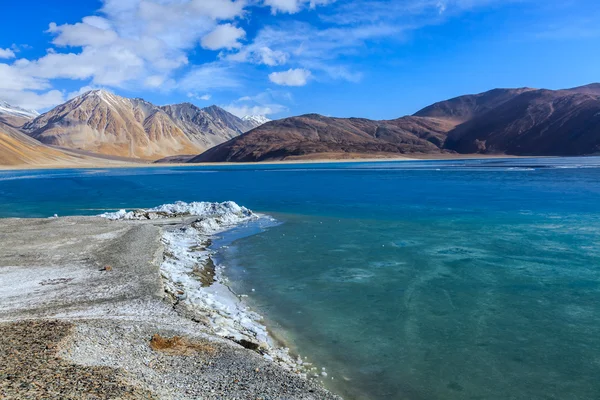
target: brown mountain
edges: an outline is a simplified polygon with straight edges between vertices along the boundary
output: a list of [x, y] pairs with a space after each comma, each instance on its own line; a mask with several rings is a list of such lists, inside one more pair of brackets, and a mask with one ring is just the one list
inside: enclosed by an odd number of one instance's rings
[[577, 87], [569, 89], [565, 89], [564, 91], [577, 93], [595, 95], [600, 95], [600, 83], [593, 83], [591, 84]]
[[483, 93], [471, 95], [465, 95], [444, 101], [438, 102], [421, 110], [414, 114], [414, 116], [439, 118], [453, 121], [457, 124], [463, 123], [474, 118], [482, 115], [498, 107], [508, 101], [523, 93], [535, 90], [530, 88], [519, 88], [517, 89], [494, 89]]
[[326, 156], [341, 157], [348, 155], [355, 157], [387, 156], [424, 153], [433, 154], [445, 152], [522, 155], [579, 155], [600, 152], [600, 83], [575, 88], [555, 91], [526, 88], [512, 89], [496, 89], [480, 94], [462, 96], [434, 104], [419, 111], [413, 115], [389, 121], [374, 121], [363, 119], [331, 118], [313, 114], [269, 122], [243, 135], [218, 146], [194, 158], [189, 162], [248, 161], [279, 160], [293, 158], [313, 158]]
[[0, 122], [0, 166], [46, 166], [69, 165], [95, 165], [108, 163], [112, 160], [100, 159], [95, 157], [78, 154], [68, 151], [53, 148], [45, 145], [23, 133], [17, 129], [5, 123]]
[[[29, 135], [46, 144], [112, 156], [154, 160], [169, 156], [184, 154], [196, 154], [242, 133], [240, 127], [244, 125], [242, 120], [222, 110], [218, 119], [213, 117], [217, 110], [204, 111], [190, 104], [158, 107], [142, 99], [131, 99], [115, 95], [103, 90], [94, 90], [77, 97], [63, 104], [25, 124], [22, 128]], [[229, 120], [237, 119], [232, 126], [228, 125]]]
[[557, 155], [570, 156], [600, 153], [600, 85], [589, 85], [584, 87], [558, 91], [546, 90], [528, 91], [460, 125], [449, 133], [445, 144], [445, 148], [462, 153], [502, 154], [519, 155]]
[[19, 127], [38, 116], [40, 115], [32, 110], [27, 110], [19, 107], [13, 106], [5, 102], [0, 100], [0, 122], [15, 128]]
[[453, 123], [433, 118], [409, 117], [388, 121], [377, 121], [355, 118], [332, 118], [314, 114], [310, 114], [269, 122], [241, 136], [209, 150], [189, 162], [233, 161], [237, 162], [275, 160], [293, 157], [302, 158], [326, 154], [358, 154], [374, 156], [382, 155], [416, 153], [441, 153], [439, 145], [445, 138], [445, 132], [454, 127]]
[[4, 123], [0, 122], [0, 165], [19, 165], [43, 163], [52, 159], [57, 159], [61, 157], [60, 151], [53, 150], [45, 146], [14, 128]]
[[167, 114], [153, 105], [140, 99], [127, 99], [102, 90], [95, 90], [77, 97], [36, 118], [23, 126], [23, 130], [31, 136], [47, 144], [108, 155], [146, 159], [155, 159], [168, 155], [204, 150], [193, 144]]
[[202, 109], [190, 103], [183, 103], [181, 104], [170, 105], [159, 107], [166, 113], [194, 144], [205, 149], [213, 147], [250, 130], [257, 126], [243, 120], [232, 114], [216, 106], [207, 107]]
[[261, 125], [259, 122], [251, 120], [246, 120], [238, 117], [217, 106], [213, 105], [202, 109], [211, 116], [214, 121], [219, 122], [224, 125], [234, 129], [240, 134], [244, 133], [248, 131]]
[[30, 165], [51, 164], [56, 161], [69, 159], [69, 155], [58, 150], [46, 146], [34, 139], [21, 132], [18, 128], [27, 122], [39, 115], [32, 111], [22, 109], [11, 105], [0, 100], [0, 165], [5, 166]]

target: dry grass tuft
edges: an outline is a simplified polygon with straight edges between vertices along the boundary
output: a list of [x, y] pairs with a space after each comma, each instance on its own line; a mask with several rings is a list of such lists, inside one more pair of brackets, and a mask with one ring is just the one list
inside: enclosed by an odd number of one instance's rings
[[171, 355], [189, 356], [199, 353], [204, 353], [213, 354], [216, 352], [216, 348], [209, 342], [205, 341], [192, 341], [186, 338], [179, 336], [175, 336], [171, 338], [165, 338], [158, 334], [155, 334], [150, 341], [150, 347], [155, 351], [159, 351]]

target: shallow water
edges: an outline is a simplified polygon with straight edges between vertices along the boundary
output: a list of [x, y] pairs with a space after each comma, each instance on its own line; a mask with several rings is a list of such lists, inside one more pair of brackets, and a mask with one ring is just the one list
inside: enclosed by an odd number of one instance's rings
[[206, 167], [86, 171], [79, 170], [0, 172], [0, 216], [36, 216], [94, 214], [106, 209], [144, 207], [180, 200], [233, 201], [277, 218], [282, 223], [256, 235], [239, 239], [221, 252], [236, 291], [249, 294], [251, 303], [268, 318], [274, 329], [298, 351], [329, 371], [326, 384], [352, 399], [600, 399], [600, 213], [597, 208], [600, 191], [600, 158], [374, 163], [315, 165]]

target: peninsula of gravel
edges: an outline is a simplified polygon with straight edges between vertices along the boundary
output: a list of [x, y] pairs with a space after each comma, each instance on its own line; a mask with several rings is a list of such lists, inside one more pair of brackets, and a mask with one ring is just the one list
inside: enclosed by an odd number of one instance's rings
[[70, 399], [93, 398], [150, 399], [341, 399], [323, 388], [317, 376], [327, 375], [274, 343], [258, 315], [247, 308], [240, 297], [229, 290], [223, 267], [212, 262], [211, 240], [226, 230], [264, 217], [234, 203], [180, 203], [150, 209], [109, 213], [96, 217], [56, 217], [44, 219], [0, 219], [0, 396], [4, 399]]

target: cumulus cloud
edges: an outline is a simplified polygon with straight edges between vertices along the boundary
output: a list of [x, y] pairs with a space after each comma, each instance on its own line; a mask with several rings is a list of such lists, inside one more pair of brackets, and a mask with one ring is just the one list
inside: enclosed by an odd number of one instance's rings
[[[354, 61], [385, 46], [372, 46], [384, 40], [398, 40], [408, 30], [439, 22], [461, 11], [501, 0], [350, 0], [346, 1], [324, 0], [103, 0], [101, 9], [75, 23], [50, 22], [47, 29], [52, 45], [46, 53], [35, 59], [18, 58], [18, 47], [0, 49], [0, 97], [27, 108], [49, 107], [72, 95], [56, 89], [63, 79], [78, 81], [82, 87], [124, 88], [132, 91], [153, 90], [177, 90], [201, 98], [214, 91], [240, 92], [247, 81], [256, 80], [255, 72], [261, 74], [259, 81], [266, 82], [265, 75], [273, 83], [284, 86], [305, 86], [312, 78], [321, 83], [333, 78], [357, 83], [363, 77]], [[240, 110], [279, 112], [274, 101], [242, 104], [238, 100], [231, 104]], [[274, 16], [253, 19], [251, 13], [259, 7], [268, 7]], [[302, 19], [302, 15], [319, 6], [318, 21]], [[240, 63], [261, 64], [260, 68]], [[196, 51], [201, 48], [220, 52]]]
[[109, 45], [118, 41], [119, 37], [117, 33], [110, 28], [110, 23], [106, 19], [98, 17], [84, 17], [82, 22], [71, 25], [67, 24], [58, 26], [55, 22], [50, 23], [48, 32], [56, 35], [52, 42], [54, 44], [61, 47], [72, 46], [76, 47], [91, 46], [102, 46]]
[[14, 51], [8, 48], [4, 49], [0, 48], [0, 59], [8, 59], [15, 58], [15, 54]]
[[62, 92], [55, 90], [51, 90], [51, 84], [44, 79], [33, 77], [25, 73], [15, 65], [23, 65], [27, 62], [18, 60], [12, 65], [0, 63], [0, 98], [5, 101], [13, 105], [30, 109], [44, 109], [61, 103], [64, 99]]
[[[198, 86], [231, 87], [235, 84], [229, 75], [222, 77], [210, 76], [207, 83], [201, 84], [194, 80], [198, 73], [198, 67], [192, 67], [180, 85], [173, 80], [174, 74], [189, 64], [187, 54], [200, 44], [209, 49], [233, 49], [242, 46], [238, 41], [246, 35], [244, 30], [224, 21], [233, 20], [244, 15], [249, 2], [245, 0], [104, 0], [100, 15], [83, 17], [80, 22], [69, 24], [50, 23], [47, 32], [52, 35], [52, 43], [55, 47], [39, 58], [30, 60], [22, 59], [0, 67], [0, 90], [30, 91], [23, 99], [32, 99], [31, 91], [51, 90], [53, 81], [60, 79], [80, 80], [91, 86], [150, 88], [162, 90], [168, 88]], [[0, 48], [0, 58], [15, 58], [14, 50]], [[58, 99], [55, 93], [45, 99]], [[49, 101], [34, 101], [38, 105]], [[33, 103], [25, 106], [35, 107]], [[2, 92], [2, 97], [9, 97]]]
[[246, 34], [244, 30], [236, 27], [229, 23], [217, 26], [214, 30], [202, 38], [201, 43], [204, 48], [212, 50], [227, 49], [238, 48], [243, 45], [238, 41], [243, 38]]
[[50, 88], [51, 86], [46, 80], [37, 78], [24, 73], [20, 68], [8, 64], [0, 63], [0, 82], [0, 94], [4, 91], [33, 90], [41, 90]]
[[65, 98], [62, 92], [58, 90], [52, 90], [42, 93], [38, 93], [29, 91], [7, 92], [2, 92], [2, 97], [10, 104], [34, 110], [44, 110], [55, 106], [64, 102]]
[[289, 69], [288, 71], [278, 72], [272, 72], [269, 76], [270, 81], [278, 85], [287, 86], [302, 86], [306, 85], [308, 81], [311, 76], [311, 72], [308, 70], [302, 69]]

